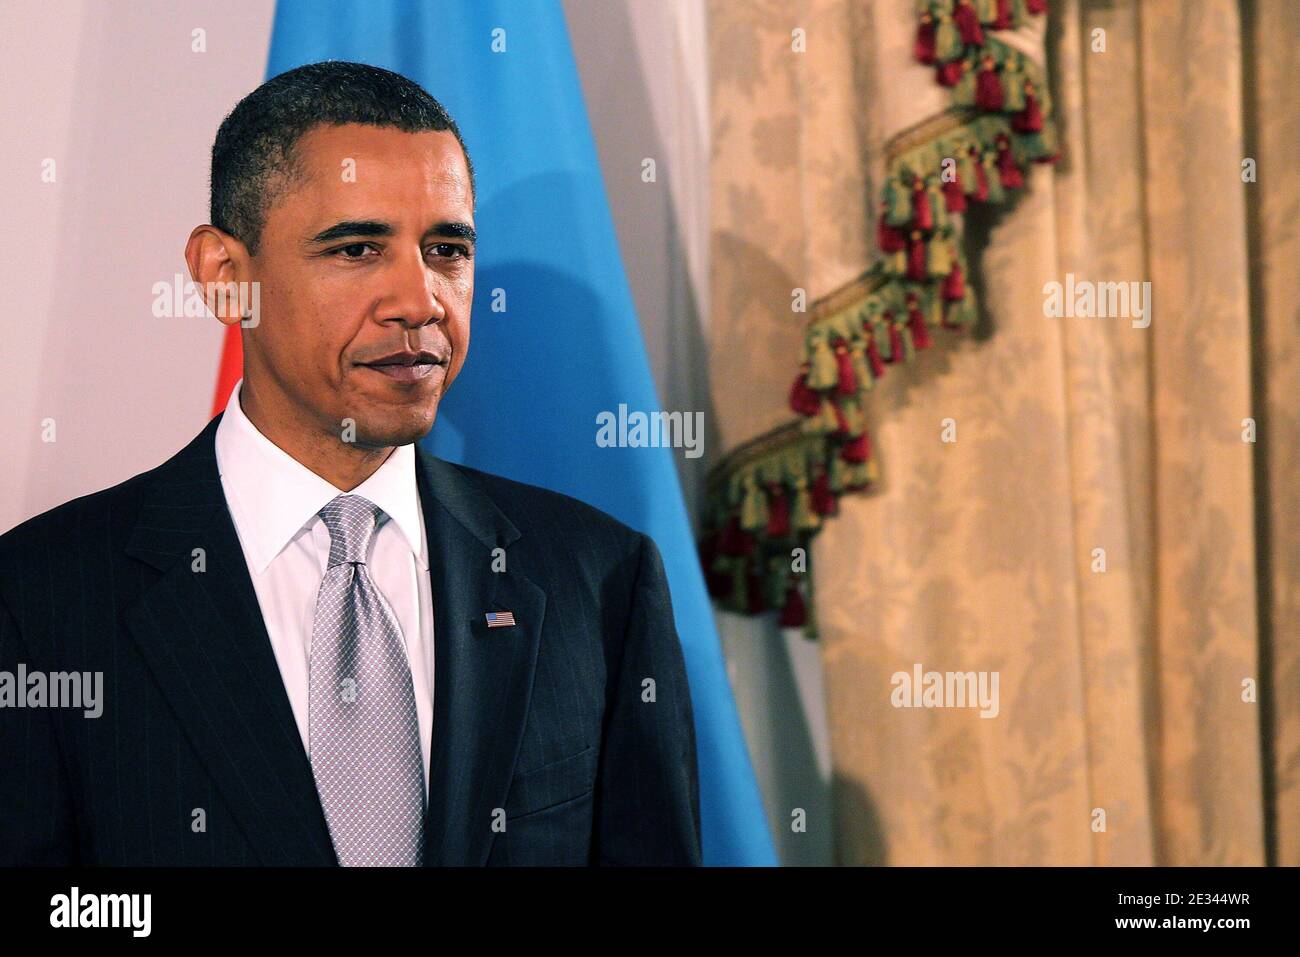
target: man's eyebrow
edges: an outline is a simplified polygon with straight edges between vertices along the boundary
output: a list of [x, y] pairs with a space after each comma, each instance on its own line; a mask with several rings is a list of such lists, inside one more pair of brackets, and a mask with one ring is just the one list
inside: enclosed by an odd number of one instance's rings
[[473, 226], [467, 223], [458, 221], [445, 221], [434, 225], [426, 232], [424, 236], [446, 236], [463, 239], [472, 245], [476, 243], [476, 232]]
[[[366, 220], [338, 222], [312, 237], [306, 242], [313, 245], [323, 244], [344, 238], [357, 237], [383, 237], [392, 236], [395, 231], [391, 225], [382, 221]], [[472, 245], [476, 243], [476, 231], [470, 224], [459, 221], [446, 221], [435, 224], [426, 231], [425, 236], [444, 236], [463, 239]]]
[[348, 237], [358, 236], [379, 237], [392, 235], [394, 231], [391, 225], [380, 221], [363, 220], [361, 221], [342, 221], [327, 228], [308, 240], [308, 244], [321, 244]]

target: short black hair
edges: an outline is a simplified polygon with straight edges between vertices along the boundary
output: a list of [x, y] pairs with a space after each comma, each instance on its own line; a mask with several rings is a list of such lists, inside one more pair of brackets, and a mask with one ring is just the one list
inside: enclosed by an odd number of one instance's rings
[[474, 169], [459, 128], [441, 104], [418, 84], [396, 72], [365, 64], [332, 60], [301, 66], [273, 77], [242, 99], [220, 124], [211, 152], [210, 223], [242, 241], [253, 255], [257, 253], [268, 209], [281, 192], [301, 173], [294, 148], [301, 137], [316, 126], [356, 123], [382, 127], [395, 127], [406, 132], [452, 131], [464, 152], [470, 181], [471, 201], [475, 199]]

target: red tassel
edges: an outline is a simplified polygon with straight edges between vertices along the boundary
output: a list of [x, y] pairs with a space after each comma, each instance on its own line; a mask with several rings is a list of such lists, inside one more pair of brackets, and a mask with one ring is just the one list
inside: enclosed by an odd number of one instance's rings
[[782, 537], [790, 533], [789, 499], [782, 484], [776, 482], [767, 483], [769, 517], [766, 531], [769, 537]]
[[959, 301], [965, 298], [965, 285], [964, 276], [960, 264], [954, 260], [952, 269], [945, 278], [942, 288], [942, 296], [945, 301]]
[[909, 294], [908, 301], [908, 325], [912, 334], [914, 346], [918, 350], [929, 348], [932, 342], [922, 314], [915, 296]]
[[974, 161], [974, 165], [976, 177], [976, 188], [972, 196], [974, 200], [983, 202], [988, 200], [988, 184], [986, 171], [977, 148], [973, 147], [968, 151]]
[[885, 369], [870, 321], [865, 319], [863, 325], [867, 335], [867, 344], [866, 353], [873, 377], [879, 379], [884, 375]]
[[789, 403], [792, 411], [806, 417], [816, 416], [822, 407], [819, 395], [807, 385], [806, 376], [809, 367], [808, 363], [804, 363], [792, 386], [789, 399]]
[[999, 152], [997, 161], [1002, 185], [1007, 189], [1017, 189], [1023, 187], [1024, 183], [1023, 172], [1016, 163], [1009, 147], [1009, 142], [1002, 136], [998, 142]]
[[882, 253], [894, 253], [902, 251], [906, 248], [906, 233], [901, 229], [890, 225], [883, 214], [879, 219], [878, 232], [878, 247]]
[[837, 514], [837, 500], [830, 487], [828, 473], [824, 470], [820, 470], [815, 478], [810, 491], [811, 495], [811, 505], [814, 512], [821, 516], [831, 516]]
[[840, 457], [843, 461], [854, 463], [861, 463], [867, 461], [870, 456], [870, 441], [868, 432], [864, 429], [861, 435], [854, 438], [845, 444], [841, 450]]
[[1027, 0], [1027, 9], [1030, 14], [1042, 14], [1047, 12], [1047, 0]]
[[947, 87], [953, 87], [959, 83], [966, 68], [966, 62], [962, 60], [953, 60], [940, 65], [937, 70], [937, 79], [940, 85]]
[[892, 364], [902, 363], [904, 359], [901, 333], [897, 326], [894, 322], [892, 312], [885, 312], [884, 317], [887, 325], [889, 336], [891, 357], [889, 361]]
[[985, 57], [981, 68], [977, 76], [975, 104], [978, 108], [987, 111], [1001, 111], [1004, 102], [1002, 85], [993, 65], [992, 58]]
[[946, 209], [950, 213], [957, 213], [964, 212], [967, 207], [965, 194], [959, 178], [955, 178], [951, 181], [944, 182], [942, 186]]
[[907, 278], [914, 281], [923, 281], [926, 277], [926, 245], [919, 231], [913, 231], [908, 251]]
[[1012, 22], [1010, 0], [997, 0], [997, 16], [995, 20], [991, 25], [993, 29], [1003, 30], [1011, 28]]
[[1036, 98], [1030, 92], [1026, 91], [1026, 105], [1024, 110], [1012, 119], [1012, 129], [1023, 133], [1032, 132], [1040, 132], [1043, 128], [1043, 119], [1040, 106]]
[[838, 369], [838, 394], [845, 396], [857, 395], [858, 387], [850, 354], [844, 339], [838, 337], [833, 343]]
[[929, 231], [933, 229], [933, 217], [928, 194], [922, 180], [918, 177], [913, 181], [912, 192], [912, 228], [916, 230]]
[[785, 602], [780, 614], [779, 621], [780, 626], [792, 628], [801, 627], [806, 623], [806, 611], [804, 602], [799, 589], [796, 584], [792, 583], [786, 589]]
[[733, 513], [723, 531], [720, 537], [718, 546], [721, 553], [730, 556], [747, 556], [753, 553], [755, 542], [753, 536], [747, 531], [741, 527], [738, 513]]
[[936, 29], [932, 16], [928, 12], [922, 16], [918, 27], [914, 50], [914, 57], [923, 64], [932, 64], [936, 62]]
[[984, 35], [975, 10], [968, 0], [959, 0], [953, 14], [953, 19], [960, 33], [963, 44], [970, 46], [982, 46], [984, 42]]

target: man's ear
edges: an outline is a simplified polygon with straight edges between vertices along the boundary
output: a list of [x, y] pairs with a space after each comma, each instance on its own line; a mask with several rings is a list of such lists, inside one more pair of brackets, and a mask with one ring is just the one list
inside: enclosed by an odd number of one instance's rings
[[246, 318], [244, 314], [248, 298], [242, 291], [246, 286], [250, 256], [244, 244], [237, 238], [209, 224], [196, 226], [190, 235], [185, 248], [185, 257], [191, 278], [202, 292], [207, 309], [223, 324], [232, 325]]

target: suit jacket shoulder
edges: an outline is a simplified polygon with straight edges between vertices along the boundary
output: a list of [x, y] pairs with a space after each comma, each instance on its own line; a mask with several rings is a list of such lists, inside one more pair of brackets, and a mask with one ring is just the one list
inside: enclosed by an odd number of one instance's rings
[[484, 493], [524, 534], [548, 534], [565, 543], [593, 538], [617, 542], [634, 550], [640, 547], [642, 534], [603, 510], [567, 494], [456, 463], [451, 463], [422, 452], [421, 454], [455, 470]]

